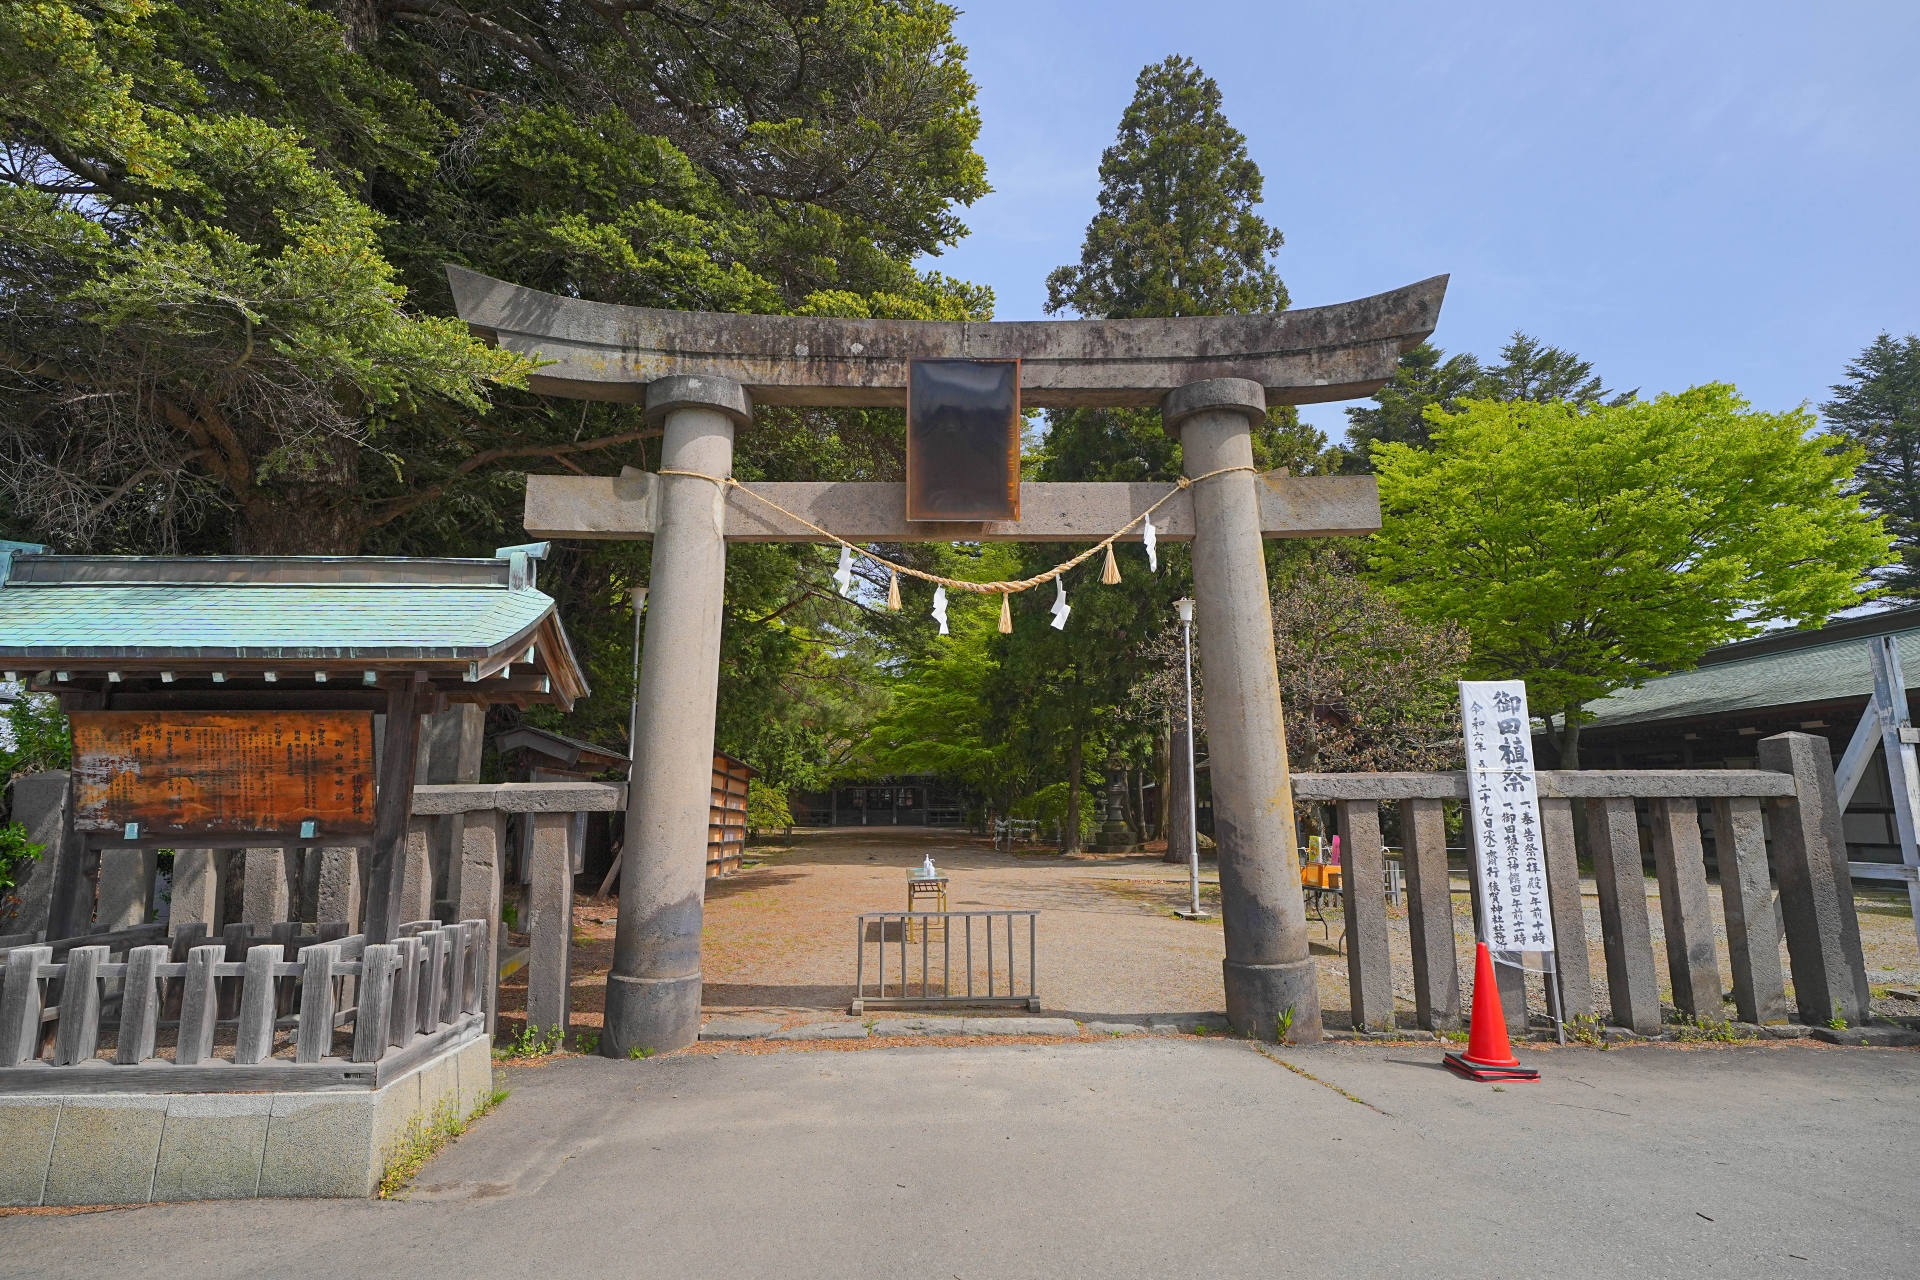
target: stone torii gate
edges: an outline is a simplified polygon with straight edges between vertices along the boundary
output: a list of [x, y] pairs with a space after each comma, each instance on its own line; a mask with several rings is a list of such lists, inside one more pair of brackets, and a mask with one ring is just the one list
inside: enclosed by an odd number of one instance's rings
[[[1226, 949], [1223, 968], [1227, 1015], [1240, 1032], [1270, 1039], [1288, 1009], [1294, 1041], [1320, 1038], [1320, 1008], [1303, 907], [1262, 538], [1369, 534], [1380, 526], [1373, 478], [1252, 475], [1251, 426], [1270, 406], [1364, 397], [1392, 377], [1398, 357], [1435, 329], [1448, 277], [1338, 305], [1266, 315], [1096, 321], [928, 322], [673, 312], [555, 297], [449, 266], [457, 312], [473, 331], [497, 345], [547, 362], [531, 377], [534, 391], [572, 398], [643, 403], [650, 419], [664, 424], [661, 470], [730, 476], [734, 435], [759, 404], [867, 407], [904, 406], [910, 359], [1019, 359], [1021, 407], [1156, 406], [1182, 446], [1185, 475], [1213, 477], [1175, 495], [1154, 516], [1159, 538], [1190, 541], [1202, 656], [1207, 672], [1213, 793]], [[733, 489], [693, 476], [628, 471], [617, 477], [529, 476], [525, 526], [534, 537], [652, 538], [651, 615], [645, 636], [615, 955], [607, 991], [602, 1053], [675, 1049], [697, 1040], [701, 1003], [700, 938], [727, 541], [820, 541], [817, 533]], [[1168, 492], [1164, 483], [1023, 484], [1017, 522], [908, 521], [904, 483], [772, 483], [741, 486], [851, 542], [1100, 541]]]

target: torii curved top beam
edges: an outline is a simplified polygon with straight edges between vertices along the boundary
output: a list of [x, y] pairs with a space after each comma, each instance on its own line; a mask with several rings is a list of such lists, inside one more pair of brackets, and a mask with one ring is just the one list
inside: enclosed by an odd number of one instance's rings
[[458, 314], [475, 333], [503, 348], [550, 362], [530, 379], [536, 393], [591, 400], [644, 402], [646, 383], [672, 375], [699, 374], [728, 378], [746, 387], [758, 403], [858, 407], [903, 407], [909, 358], [1019, 358], [1025, 407], [1157, 406], [1174, 387], [1212, 378], [1248, 378], [1265, 386], [1269, 404], [1335, 401], [1366, 396], [1392, 377], [1398, 357], [1434, 331], [1448, 280], [1446, 274], [1369, 298], [1275, 314], [1111, 320], [980, 322], [877, 320], [673, 311], [605, 304], [539, 292], [450, 265], [447, 269]]

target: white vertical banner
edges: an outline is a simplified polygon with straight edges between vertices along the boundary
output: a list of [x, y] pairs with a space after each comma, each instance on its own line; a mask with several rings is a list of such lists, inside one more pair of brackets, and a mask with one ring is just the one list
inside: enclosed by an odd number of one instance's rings
[[1476, 891], [1480, 898], [1485, 941], [1493, 952], [1554, 951], [1554, 945], [1526, 693], [1523, 681], [1459, 682], [1474, 841]]

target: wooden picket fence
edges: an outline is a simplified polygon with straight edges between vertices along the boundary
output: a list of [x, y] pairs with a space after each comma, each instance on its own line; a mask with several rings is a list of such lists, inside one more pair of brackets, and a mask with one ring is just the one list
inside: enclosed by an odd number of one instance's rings
[[[220, 941], [208, 941], [204, 925], [185, 926], [170, 942], [153, 926], [9, 948], [4, 954], [4, 981], [0, 988], [0, 1093], [200, 1092], [291, 1091], [346, 1087], [377, 1088], [445, 1049], [484, 1033], [486, 988], [492, 978], [483, 920], [412, 922], [392, 944], [372, 944], [334, 924], [305, 935], [297, 923], [279, 924], [262, 936], [231, 925]], [[101, 1056], [104, 1033], [113, 1034], [112, 1059]], [[335, 1039], [350, 1028], [350, 1043], [341, 1055]], [[232, 1045], [220, 1044], [222, 1028], [233, 1028]]]

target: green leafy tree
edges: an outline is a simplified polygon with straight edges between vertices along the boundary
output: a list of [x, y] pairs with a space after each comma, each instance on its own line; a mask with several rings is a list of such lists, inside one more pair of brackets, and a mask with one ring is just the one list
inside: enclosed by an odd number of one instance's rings
[[31, 870], [30, 864], [44, 854], [43, 847], [28, 841], [25, 824], [11, 820], [12, 780], [30, 773], [70, 766], [71, 744], [69, 725], [55, 698], [45, 695], [21, 694], [8, 704], [0, 721], [0, 920], [6, 919], [18, 906], [13, 891]]
[[31, 773], [69, 767], [71, 758], [71, 734], [68, 720], [54, 697], [42, 694], [21, 694], [7, 706], [0, 731], [0, 791], [4, 791], [14, 778]]
[[1255, 212], [1262, 199], [1263, 180], [1246, 147], [1246, 138], [1224, 117], [1219, 89], [1189, 58], [1171, 57], [1141, 70], [1133, 100], [1122, 115], [1117, 142], [1102, 154], [1099, 210], [1088, 228], [1079, 265], [1060, 267], [1049, 276], [1047, 311], [1112, 318], [1277, 312], [1288, 307], [1288, 294], [1270, 260], [1284, 239]]
[[1813, 436], [1810, 412], [1756, 413], [1730, 386], [1716, 384], [1620, 405], [1471, 401], [1452, 415], [1431, 408], [1432, 451], [1395, 443], [1376, 449], [1384, 520], [1370, 563], [1381, 584], [1418, 619], [1460, 624], [1471, 637], [1470, 675], [1527, 680], [1533, 705], [1542, 715], [1561, 714], [1561, 767], [1576, 768], [1585, 703], [1692, 663], [1708, 648], [1752, 634], [1772, 618], [1811, 626], [1864, 598], [1867, 571], [1887, 561], [1888, 536], [1849, 489], [1862, 452]]
[[1904, 601], [1920, 600], [1920, 337], [1911, 334], [1898, 340], [1883, 332], [1847, 368], [1848, 380], [1832, 387], [1834, 398], [1821, 408], [1836, 437], [1835, 447], [1864, 451], [1855, 482], [1863, 505], [1883, 518], [1900, 560], [1880, 579], [1890, 594]]
[[[868, 727], [865, 751], [857, 758], [854, 772], [885, 774], [934, 774], [960, 782], [1005, 812], [1033, 789], [1046, 756], [1023, 702], [995, 703], [1004, 648], [997, 630], [999, 598], [951, 592], [948, 607], [950, 636], [934, 640], [908, 662], [889, 690], [889, 702]], [[967, 574], [961, 565], [952, 565], [947, 576], [966, 576], [971, 580], [993, 580], [1017, 572], [1019, 563], [1009, 546], [988, 545]], [[916, 590], [908, 598], [917, 606], [922, 598]]]
[[[964, 235], [958, 212], [987, 189], [971, 83], [949, 6], [922, 0], [744, 0], [729, 4], [491, 6], [438, 0], [305, 4], [276, 0], [50, 0], [0, 9], [0, 352], [0, 531], [77, 550], [269, 551], [470, 555], [518, 540], [525, 473], [657, 466], [657, 434], [634, 406], [549, 400], [518, 388], [525, 364], [474, 341], [453, 317], [442, 264], [456, 261], [536, 288], [641, 306], [908, 318], [987, 318], [991, 293], [914, 265]], [[807, 546], [731, 547], [717, 743], [789, 785], [804, 785], [847, 757], [873, 701], [876, 663], [903, 629], [823, 590], [832, 555]], [[597, 693], [567, 716], [535, 707], [526, 718], [606, 743], [624, 741], [633, 622], [626, 591], [650, 573], [645, 543], [557, 547], [540, 580], [556, 598]], [[904, 447], [900, 412], [764, 407], [738, 445], [736, 473], [754, 479], [899, 479]]]

